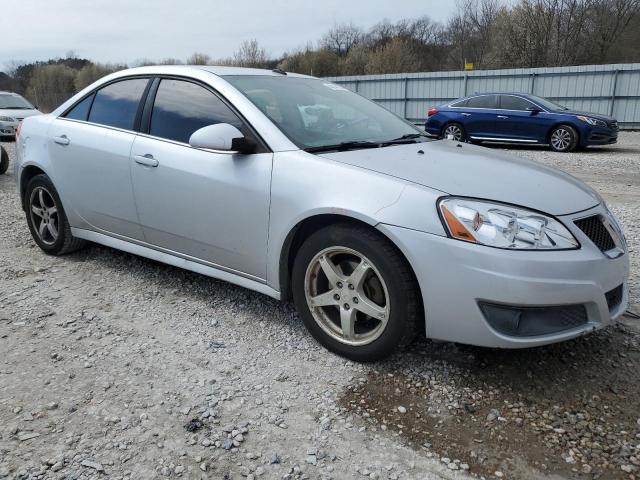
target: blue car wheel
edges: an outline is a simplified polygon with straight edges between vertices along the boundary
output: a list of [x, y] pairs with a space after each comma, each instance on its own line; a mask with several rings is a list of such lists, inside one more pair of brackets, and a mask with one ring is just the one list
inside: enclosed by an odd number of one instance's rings
[[568, 125], [559, 125], [552, 130], [549, 139], [549, 143], [552, 150], [559, 152], [568, 152], [572, 151], [576, 148], [578, 140], [578, 135], [575, 129]]
[[447, 138], [451, 135], [455, 141], [463, 141], [467, 138], [463, 126], [457, 123], [448, 123], [443, 130], [443, 138]]

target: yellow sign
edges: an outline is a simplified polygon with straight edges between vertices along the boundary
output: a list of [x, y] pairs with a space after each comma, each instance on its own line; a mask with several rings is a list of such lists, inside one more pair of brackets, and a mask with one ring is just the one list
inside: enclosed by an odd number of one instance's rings
[[474, 64], [469, 62], [465, 62], [465, 66], [464, 67], [465, 71], [469, 71], [473, 70], [474, 66]]

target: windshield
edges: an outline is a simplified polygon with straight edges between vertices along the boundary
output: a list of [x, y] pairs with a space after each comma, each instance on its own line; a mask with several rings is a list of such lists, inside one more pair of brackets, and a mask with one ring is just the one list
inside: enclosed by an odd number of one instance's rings
[[530, 98], [541, 106], [548, 110], [568, 110], [568, 108], [562, 105], [556, 103], [544, 98], [532, 95], [529, 95]]
[[289, 139], [302, 149], [311, 149], [334, 145], [351, 144], [353, 148], [374, 144], [382, 144], [389, 141], [419, 137], [424, 133], [409, 123], [371, 101], [364, 98], [338, 85], [320, 79], [277, 76], [225, 76], [225, 79], [237, 88], [246, 96], [267, 116], [272, 120]]
[[18, 95], [14, 95], [0, 94], [0, 109], [33, 109], [34, 107], [22, 97]]

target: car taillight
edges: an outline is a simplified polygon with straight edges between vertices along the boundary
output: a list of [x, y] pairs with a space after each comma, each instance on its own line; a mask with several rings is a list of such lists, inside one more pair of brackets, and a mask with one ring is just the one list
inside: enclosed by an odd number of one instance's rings
[[439, 112], [437, 108], [430, 108], [427, 113], [427, 116], [430, 117], [438, 113]]
[[20, 121], [16, 127], [15, 131], [15, 135], [16, 139], [20, 136], [20, 132], [22, 124], [22, 121]]

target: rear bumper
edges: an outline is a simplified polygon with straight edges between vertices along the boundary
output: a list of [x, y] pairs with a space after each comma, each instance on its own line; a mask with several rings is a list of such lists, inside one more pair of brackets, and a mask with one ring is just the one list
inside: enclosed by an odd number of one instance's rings
[[433, 136], [440, 137], [442, 133], [442, 129], [445, 123], [439, 119], [437, 114], [433, 116], [428, 118], [425, 123], [425, 132]]
[[[627, 280], [629, 272], [628, 254], [612, 259], [605, 256], [572, 222], [564, 221], [583, 246], [578, 250], [540, 252], [503, 250], [466, 243], [443, 237], [387, 225], [379, 225], [380, 230], [394, 240], [408, 258], [418, 279], [425, 307], [426, 336], [430, 338], [489, 347], [512, 348], [530, 347], [564, 341], [609, 325], [622, 315], [626, 309], [628, 298]], [[525, 335], [508, 334], [503, 318], [496, 321], [495, 312], [514, 310], [533, 309]], [[613, 299], [611, 295], [617, 288], [621, 298]], [[556, 329], [558, 322], [566, 322], [561, 330]], [[576, 313], [576, 308], [584, 310], [584, 317]], [[592, 211], [597, 214], [604, 207], [598, 207]], [[486, 305], [497, 307], [487, 312]]]

